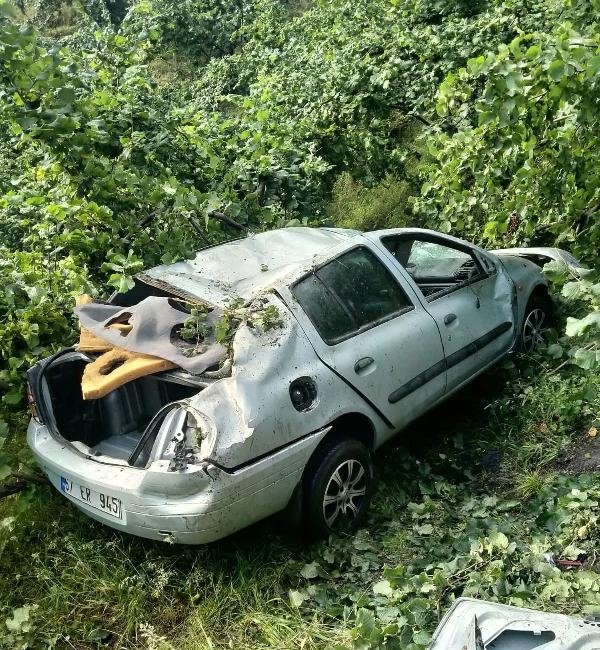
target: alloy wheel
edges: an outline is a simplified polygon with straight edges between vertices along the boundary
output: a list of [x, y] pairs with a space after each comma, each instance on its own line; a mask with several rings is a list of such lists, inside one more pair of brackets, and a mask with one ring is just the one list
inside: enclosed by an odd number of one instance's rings
[[367, 473], [361, 462], [355, 459], [348, 459], [341, 463], [332, 474], [326, 486], [322, 507], [324, 520], [329, 528], [334, 529], [343, 527], [345, 523], [350, 523], [359, 515], [367, 490]]
[[544, 325], [546, 321], [546, 315], [543, 309], [539, 308], [533, 308], [528, 314], [523, 325], [522, 340], [523, 350], [526, 352], [533, 352], [536, 348], [544, 343], [544, 336], [547, 329]]

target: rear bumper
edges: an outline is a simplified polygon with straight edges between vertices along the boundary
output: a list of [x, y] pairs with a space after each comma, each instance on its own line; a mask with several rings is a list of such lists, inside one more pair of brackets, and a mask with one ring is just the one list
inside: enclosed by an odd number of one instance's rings
[[[310, 456], [328, 429], [324, 429], [301, 439], [279, 451], [241, 469], [229, 472], [214, 466], [191, 466], [183, 472], [166, 472], [166, 462], [160, 461], [145, 469], [101, 463], [78, 454], [69, 444], [55, 439], [44, 425], [31, 419], [28, 429], [28, 442], [37, 460], [54, 487], [87, 515], [118, 530], [146, 538], [190, 544], [202, 544], [215, 541], [285, 508], [289, 501]], [[95, 491], [121, 500], [123, 518], [120, 520], [90, 506], [61, 491], [61, 477]]]

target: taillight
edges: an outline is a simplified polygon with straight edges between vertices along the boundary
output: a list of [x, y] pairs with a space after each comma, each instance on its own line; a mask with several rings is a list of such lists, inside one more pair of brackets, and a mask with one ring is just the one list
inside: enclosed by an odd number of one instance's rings
[[39, 423], [41, 423], [38, 413], [38, 409], [35, 400], [33, 392], [28, 381], [26, 391], [28, 406], [31, 416]]

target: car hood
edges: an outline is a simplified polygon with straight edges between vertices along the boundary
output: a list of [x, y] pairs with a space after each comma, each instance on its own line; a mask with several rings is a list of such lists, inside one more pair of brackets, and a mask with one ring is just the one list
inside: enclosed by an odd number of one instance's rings
[[537, 263], [538, 259], [549, 261], [552, 260], [561, 262], [567, 266], [570, 271], [579, 272], [586, 269], [572, 254], [565, 250], [553, 247], [516, 247], [512, 248], [498, 249], [490, 251], [496, 255], [501, 256], [513, 256], [526, 258]]

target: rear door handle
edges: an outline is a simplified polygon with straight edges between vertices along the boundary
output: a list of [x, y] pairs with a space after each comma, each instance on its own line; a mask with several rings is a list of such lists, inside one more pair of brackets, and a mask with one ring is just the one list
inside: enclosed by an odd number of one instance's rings
[[356, 361], [354, 365], [354, 372], [359, 373], [365, 369], [373, 363], [374, 363], [374, 359], [370, 357], [365, 357]]
[[452, 313], [448, 313], [444, 318], [444, 323], [445, 325], [449, 325], [457, 319], [457, 318], [456, 314]]

